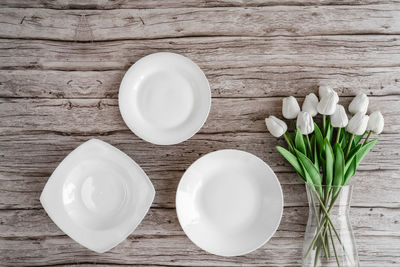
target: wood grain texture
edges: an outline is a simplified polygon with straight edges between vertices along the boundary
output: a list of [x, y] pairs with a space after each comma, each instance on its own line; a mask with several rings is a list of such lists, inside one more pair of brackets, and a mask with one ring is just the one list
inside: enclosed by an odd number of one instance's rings
[[[69, 134], [77, 134], [86, 135], [95, 134], [100, 135], [128, 129], [122, 119], [119, 111], [117, 99], [46, 99], [4, 98], [0, 100], [1, 114], [0, 129], [3, 135], [10, 135], [38, 131], [51, 131]], [[209, 117], [200, 133], [253, 132], [262, 132], [268, 138], [264, 119], [269, 115], [276, 115], [280, 117], [281, 111], [282, 97], [254, 98], [239, 98], [213, 98]], [[385, 115], [385, 124], [384, 133], [398, 133], [400, 129], [400, 118], [398, 114], [399, 108], [398, 103], [400, 95], [384, 96], [370, 97], [369, 111], [381, 110]], [[340, 103], [347, 106], [352, 98], [348, 97], [341, 97]], [[299, 98], [300, 104], [304, 98]]]
[[175, 37], [206, 36], [305, 36], [361, 34], [400, 34], [400, 22], [394, 18], [400, 17], [400, 9], [395, 5], [350, 6], [316, 6], [312, 7], [290, 6], [283, 8], [279, 6], [263, 7], [233, 8], [229, 7], [223, 8], [218, 7], [210, 9], [205, 8], [153, 9], [88, 10], [21, 9], [9, 8], [1, 8], [0, 13], [0, 24], [2, 28], [0, 37], [5, 38], [40, 39], [80, 41], [120, 40], [133, 39], [155, 39]]
[[362, 91], [370, 95], [388, 95], [400, 93], [400, 42], [397, 36], [340, 36], [289, 38], [278, 37], [268, 38], [233, 38], [229, 37], [205, 38], [192, 38], [146, 41], [122, 41], [93, 43], [85, 43], [44, 41], [0, 40], [0, 56], [6, 60], [0, 61], [0, 96], [5, 97], [83, 98], [117, 98], [119, 84], [126, 70], [142, 56], [159, 51], [170, 51], [186, 55], [195, 61], [205, 72], [210, 81], [213, 97], [257, 97], [284, 96], [287, 90], [295, 95], [304, 96], [320, 84], [333, 86], [341, 95], [350, 96]]
[[27, 69], [72, 70], [88, 71], [97, 70], [125, 70], [143, 56], [160, 51], [169, 51], [179, 53], [189, 57], [206, 71], [211, 70], [228, 71], [232, 68], [235, 70], [239, 68], [255, 71], [251, 68], [259, 68], [263, 72], [263, 67], [296, 67], [301, 70], [301, 67], [334, 67], [343, 69], [375, 67], [399, 67], [400, 35], [386, 36], [377, 35], [341, 36], [273, 37], [203, 37], [171, 38], [160, 40], [141, 40], [107, 41], [89, 43], [69, 42], [61, 42], [45, 40], [33, 40], [29, 41], [9, 39], [0, 39], [0, 55], [6, 59], [0, 62], [1, 69]]
[[0, 7], [25, 8], [40, 8], [63, 9], [128, 9], [133, 9], [144, 8], [148, 9], [159, 8], [170, 8], [193, 7], [201, 8], [220, 7], [252, 7], [285, 5], [288, 6], [333, 5], [360, 5], [383, 4], [398, 4], [399, 0], [387, 0], [383, 1], [375, 0], [250, 0], [193, 0], [187, 0], [183, 2], [178, 0], [167, 0], [163, 1], [155, 0], [137, 0], [133, 1], [125, 0], [84, 0], [80, 1], [68, 0], [4, 0], [0, 2]]
[[[355, 186], [351, 214], [362, 266], [400, 266], [400, 174], [400, 133], [400, 2], [396, 0], [338, 0], [268, 0], [180, 1], [174, 0], [158, 1], [97, 0], [91, 1], [5, 0], [0, 3], [0, 265], [20, 266], [66, 265], [205, 266], [300, 266], [301, 250], [308, 209], [303, 185], [290, 166], [274, 151], [274, 146], [284, 143], [266, 133], [264, 119], [268, 114], [280, 115], [282, 97], [293, 94], [301, 102], [305, 95], [316, 90], [319, 85], [330, 85], [339, 92], [342, 104], [347, 105], [353, 96], [361, 91], [370, 95], [370, 111], [381, 110], [385, 117], [385, 128], [378, 144], [364, 160], [353, 180]], [[269, 163], [281, 182], [285, 200], [284, 216], [277, 233], [265, 246], [245, 256], [228, 258], [213, 256], [197, 248], [183, 233], [176, 218], [175, 195], [179, 180], [186, 168], [201, 155], [222, 148], [237, 148], [253, 153]], [[91, 138], [100, 138], [125, 152], [142, 166], [154, 184], [156, 197], [151, 209], [136, 231], [126, 240], [108, 253], [97, 254], [82, 247], [59, 230], [40, 206], [39, 196], [49, 176], [62, 159], [78, 145]], [[145, 142], [130, 132], [121, 119], [117, 103], [119, 84], [126, 70], [141, 57], [158, 51], [170, 51], [188, 56], [202, 68], [210, 82], [213, 97], [211, 113], [204, 127], [192, 139], [175, 146], [156, 146]]]
[[[0, 209], [41, 209], [39, 199], [42, 189], [59, 161], [51, 160], [46, 164], [47, 168], [40, 168], [40, 172], [33, 172], [36, 170], [26, 170], [25, 166], [21, 167], [23, 173], [15, 173], [15, 170], [10, 168], [9, 172], [3, 171], [0, 176], [2, 197], [0, 205]], [[356, 207], [385, 207], [395, 209], [400, 209], [398, 193], [400, 189], [398, 184], [399, 176], [395, 174], [390, 170], [377, 170], [371, 171], [359, 170], [352, 181], [356, 186], [354, 190], [354, 198], [352, 204]], [[157, 192], [153, 205], [156, 208], [175, 208], [175, 195], [179, 180], [182, 176], [184, 171], [172, 170], [154, 171], [155, 168], [151, 166], [142, 166], [149, 176]], [[281, 183], [285, 198], [285, 207], [303, 207], [307, 205], [304, 185], [296, 174], [292, 172], [283, 172], [277, 171], [277, 176]], [[185, 156], [188, 158], [183, 165], [190, 165], [189, 158], [196, 158], [192, 155]], [[157, 163], [163, 164], [167, 164], [168, 162], [157, 161]], [[135, 155], [128, 153], [132, 158], [136, 159]], [[32, 162], [32, 165], [46, 165]], [[385, 181], [380, 184], [375, 181]], [[271, 161], [270, 157], [264, 160]], [[165, 155], [161, 154], [160, 158]], [[274, 170], [279, 168], [273, 167]], [[379, 194], [379, 198], [375, 197]]]
[[[72, 264], [81, 262], [102, 263], [110, 263], [175, 265], [212, 266], [229, 266], [240, 264], [247, 266], [266, 266], [299, 265], [300, 252], [297, 248], [301, 243], [307, 219], [307, 207], [291, 207], [285, 209], [281, 224], [276, 234], [263, 248], [245, 256], [226, 258], [210, 255], [199, 249], [186, 238], [180, 227], [173, 209], [151, 209], [143, 222], [133, 234], [116, 248], [105, 254], [100, 255], [88, 251], [68, 238], [52, 223], [43, 210], [23, 211], [0, 211], [0, 241], [0, 260], [4, 263], [23, 263], [30, 261], [36, 264]], [[399, 214], [390, 209], [382, 208], [360, 208], [352, 211], [352, 215], [355, 234], [359, 243], [359, 251], [363, 266], [372, 266], [368, 262], [372, 260], [377, 264], [384, 266], [391, 263], [390, 253], [395, 253], [400, 247], [399, 237], [400, 226], [399, 222], [400, 218]], [[375, 249], [382, 249], [384, 244], [380, 236], [387, 236], [394, 245], [389, 249], [381, 252], [378, 258], [374, 253]], [[14, 262], [16, 248], [22, 244], [24, 245], [19, 251], [25, 256]], [[16, 227], [21, 230], [15, 232]], [[153, 247], [156, 242], [158, 247]]]

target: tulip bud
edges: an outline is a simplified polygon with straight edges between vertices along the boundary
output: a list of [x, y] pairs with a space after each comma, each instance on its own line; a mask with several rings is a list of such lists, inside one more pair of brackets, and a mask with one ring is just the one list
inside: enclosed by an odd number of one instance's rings
[[314, 130], [314, 123], [311, 115], [307, 112], [300, 112], [298, 115], [296, 123], [296, 125], [300, 130], [300, 132], [304, 135], [306, 135], [312, 133]]
[[365, 133], [367, 127], [369, 116], [364, 114], [363, 112], [358, 112], [351, 118], [346, 128], [347, 131], [352, 134], [357, 135], [361, 135]]
[[311, 93], [306, 96], [302, 106], [302, 111], [308, 112], [312, 117], [316, 116], [318, 114], [317, 107], [318, 103], [318, 99], [316, 95], [313, 93]]
[[361, 112], [365, 114], [367, 112], [369, 101], [367, 95], [363, 93], [360, 93], [352, 100], [348, 108], [350, 112], [350, 113], [355, 114], [359, 112]]
[[342, 128], [347, 126], [348, 122], [348, 118], [345, 110], [343, 106], [341, 105], [337, 105], [336, 108], [335, 113], [330, 116], [331, 120], [331, 125], [334, 127]]
[[268, 130], [273, 136], [278, 137], [282, 136], [287, 130], [287, 126], [285, 122], [281, 120], [276, 117], [271, 115], [269, 118], [264, 119]]
[[322, 98], [328, 95], [329, 93], [333, 91], [333, 89], [331, 87], [327, 86], [320, 86], [319, 89], [319, 97]]
[[339, 98], [336, 92], [332, 90], [332, 91], [327, 94], [326, 96], [322, 97], [320, 101], [317, 106], [317, 109], [320, 114], [327, 115], [331, 115], [335, 112], [337, 103], [338, 103], [339, 99]]
[[384, 125], [384, 119], [380, 111], [376, 111], [371, 114], [370, 114], [368, 123], [367, 128], [368, 131], [371, 131], [377, 134], [379, 134], [382, 132]]
[[287, 119], [295, 119], [300, 111], [300, 108], [298, 103], [296, 99], [292, 96], [291, 96], [283, 99], [282, 112], [283, 116]]

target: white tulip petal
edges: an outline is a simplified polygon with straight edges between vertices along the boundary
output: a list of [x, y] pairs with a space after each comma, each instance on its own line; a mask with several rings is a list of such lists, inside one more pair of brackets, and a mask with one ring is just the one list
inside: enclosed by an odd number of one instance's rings
[[334, 90], [331, 87], [327, 86], [320, 86], [319, 89], [319, 97], [322, 98], [326, 96]]
[[346, 128], [346, 129], [349, 133], [357, 135], [361, 135], [365, 133], [366, 129], [368, 124], [369, 116], [364, 114], [363, 112], [358, 112], [351, 118]]
[[287, 130], [287, 126], [285, 122], [281, 120], [276, 117], [272, 115], [265, 119], [265, 122], [268, 130], [273, 136], [278, 137], [282, 136]]
[[335, 113], [330, 116], [331, 120], [331, 125], [334, 127], [342, 128], [347, 126], [348, 122], [348, 118], [344, 107], [341, 105], [337, 105], [336, 108]]
[[367, 131], [371, 131], [377, 134], [379, 134], [383, 131], [384, 125], [384, 119], [380, 111], [376, 111], [370, 114], [368, 123], [367, 127]]
[[348, 108], [350, 113], [355, 114], [359, 112], [366, 113], [368, 108], [369, 100], [366, 94], [362, 93], [360, 93], [352, 100]]
[[300, 132], [304, 135], [311, 134], [314, 130], [314, 123], [312, 117], [308, 112], [303, 112], [303, 111], [299, 113], [297, 118], [296, 125], [300, 130]]
[[327, 115], [331, 115], [335, 112], [337, 103], [338, 103], [339, 99], [339, 98], [336, 92], [332, 91], [329, 94], [322, 98], [321, 99], [317, 106], [317, 109], [320, 114]]
[[317, 109], [318, 101], [318, 97], [313, 93], [311, 93], [306, 96], [302, 106], [302, 111], [308, 112], [312, 117], [316, 116], [318, 113]]
[[292, 96], [291, 96], [283, 99], [282, 109], [282, 113], [285, 119], [295, 119], [300, 111], [300, 107], [296, 99]]

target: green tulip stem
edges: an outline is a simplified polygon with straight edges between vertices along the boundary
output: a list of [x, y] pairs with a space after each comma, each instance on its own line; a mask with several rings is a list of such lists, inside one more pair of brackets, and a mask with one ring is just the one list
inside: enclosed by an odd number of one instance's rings
[[292, 152], [294, 152], [294, 149], [290, 139], [288, 136], [290, 134], [287, 132], [285, 132], [284, 135], [283, 135], [289, 147], [289, 150]]
[[349, 142], [348, 145], [345, 158], [347, 159], [347, 158], [349, 154], [352, 143], [354, 138], [354, 134], [352, 134]]
[[372, 132], [371, 129], [368, 133], [368, 134], [364, 142], [363, 141], [363, 146], [367, 144], [369, 138]]
[[337, 264], [338, 264], [338, 267], [340, 267], [340, 263], [338, 257], [336, 249], [333, 238], [332, 230], [331, 229], [331, 225], [328, 226], [329, 231], [329, 235], [332, 243], [332, 245], [334, 252]]
[[339, 143], [340, 136], [341, 130], [340, 126], [339, 128], [338, 126], [337, 130], [336, 143]]
[[323, 130], [323, 134], [325, 137], [326, 131], [326, 115], [323, 115], [323, 128], [322, 126]]
[[309, 137], [308, 133], [307, 135], [306, 133], [306, 138], [307, 144], [311, 158], [312, 162], [313, 160], [314, 162], [313, 151], [311, 147], [311, 143]]

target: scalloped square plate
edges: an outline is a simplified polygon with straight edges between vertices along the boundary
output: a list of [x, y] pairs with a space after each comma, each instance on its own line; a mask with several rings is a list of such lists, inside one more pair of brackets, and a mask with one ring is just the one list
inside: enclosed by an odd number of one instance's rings
[[95, 252], [102, 253], [116, 246], [132, 233], [146, 215], [154, 199], [155, 193], [154, 187], [148, 177], [138, 164], [123, 152], [111, 145], [98, 139], [92, 139], [77, 147], [57, 167], [46, 184], [40, 197], [40, 202], [49, 216], [60, 229], [78, 243]]

